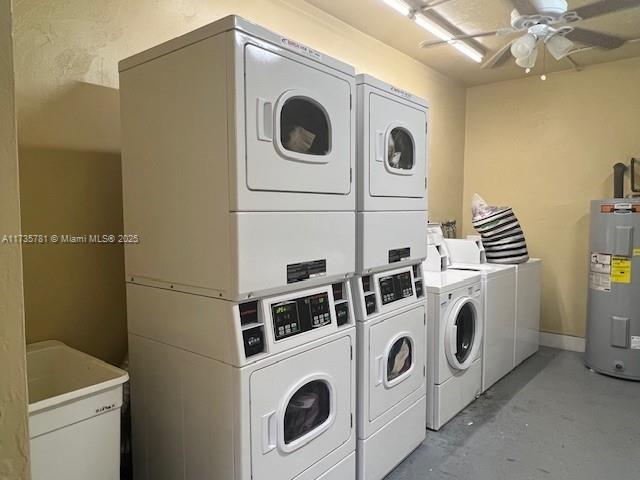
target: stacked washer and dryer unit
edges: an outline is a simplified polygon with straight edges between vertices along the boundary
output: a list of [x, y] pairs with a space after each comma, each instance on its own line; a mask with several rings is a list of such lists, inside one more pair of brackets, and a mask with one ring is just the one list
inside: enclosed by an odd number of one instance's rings
[[[350, 279], [355, 270], [356, 193], [352, 177], [355, 165], [355, 75], [352, 67], [236, 17], [228, 17], [120, 62], [123, 152], [124, 218], [126, 231], [140, 235], [141, 243], [126, 247], [127, 299], [132, 398], [134, 473], [138, 480], [218, 479], [233, 480], [342, 480], [354, 477], [356, 468], [356, 334]], [[377, 413], [390, 401], [385, 397], [375, 403]], [[385, 387], [395, 379], [384, 376]], [[422, 349], [416, 337], [414, 349]]]
[[356, 275], [352, 282], [357, 325], [358, 357], [357, 415], [357, 479], [362, 480], [380, 480], [424, 441], [427, 403], [426, 394], [426, 311], [421, 264], [426, 255], [425, 239], [427, 211], [427, 141], [428, 107], [425, 101], [367, 75], [358, 75], [357, 80], [358, 129], [357, 158], [358, 174]]

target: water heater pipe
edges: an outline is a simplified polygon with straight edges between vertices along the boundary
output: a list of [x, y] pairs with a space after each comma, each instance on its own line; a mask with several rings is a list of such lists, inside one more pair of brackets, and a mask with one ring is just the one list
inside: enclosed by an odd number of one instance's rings
[[614, 172], [613, 176], [614, 178], [614, 198], [624, 198], [624, 174], [627, 170], [627, 166], [622, 163], [616, 163], [613, 168]]

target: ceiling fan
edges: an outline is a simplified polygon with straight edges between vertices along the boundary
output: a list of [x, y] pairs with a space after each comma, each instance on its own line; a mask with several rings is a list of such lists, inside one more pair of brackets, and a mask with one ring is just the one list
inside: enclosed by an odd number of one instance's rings
[[640, 0], [602, 0], [570, 10], [566, 0], [510, 0], [514, 7], [511, 13], [511, 26], [502, 29], [470, 35], [458, 35], [446, 41], [424, 42], [420, 46], [426, 47], [490, 36], [501, 36], [524, 32], [521, 36], [507, 43], [482, 64], [482, 68], [494, 68], [503, 64], [513, 55], [517, 65], [525, 69], [530, 69], [534, 67], [540, 47], [545, 48], [557, 61], [567, 57], [574, 49], [574, 42], [590, 47], [598, 47], [606, 49], [618, 48], [625, 43], [625, 39], [615, 36], [581, 28], [573, 25], [580, 21], [631, 8], [640, 6]]

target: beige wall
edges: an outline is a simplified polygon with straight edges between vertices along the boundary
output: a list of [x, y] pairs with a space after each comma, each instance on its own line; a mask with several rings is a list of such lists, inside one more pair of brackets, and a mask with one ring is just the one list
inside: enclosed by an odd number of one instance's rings
[[464, 232], [471, 233], [469, 206], [473, 192], [479, 192], [489, 203], [513, 206], [524, 228], [531, 255], [543, 258], [542, 330], [551, 332], [584, 337], [585, 328], [588, 248], [589, 200], [612, 197], [612, 165], [617, 162], [628, 162], [629, 157], [640, 154], [640, 57], [590, 67], [581, 72], [552, 73], [544, 83], [537, 77], [476, 87], [468, 89], [464, 185]]
[[[19, 134], [21, 157], [25, 231], [47, 233], [116, 233], [122, 230], [118, 151], [120, 147], [117, 88], [117, 60], [234, 12], [351, 64], [368, 73], [429, 99], [432, 105], [430, 140], [430, 211], [432, 219], [460, 218], [461, 211], [464, 147], [465, 89], [437, 72], [358, 31], [302, 1], [252, 0], [153, 0], [71, 1], [19, 0], [16, 9], [16, 64]], [[99, 246], [31, 246], [25, 249], [25, 279], [27, 330], [28, 341], [54, 337], [108, 360], [117, 362], [126, 349], [122, 260], [122, 249]]]
[[[0, 247], [0, 452], [0, 479], [28, 479], [27, 395], [26, 390], [24, 319], [22, 287], [21, 251], [20, 245], [1, 242]], [[20, 233], [20, 211], [18, 181], [18, 167], [14, 94], [13, 59], [11, 32], [11, 0], [0, 0], [0, 106], [0, 193], [0, 236]]]

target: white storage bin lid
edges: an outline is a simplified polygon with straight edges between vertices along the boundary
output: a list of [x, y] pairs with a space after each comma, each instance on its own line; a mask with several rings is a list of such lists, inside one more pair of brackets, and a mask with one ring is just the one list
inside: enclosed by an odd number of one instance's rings
[[27, 367], [29, 406], [29, 413], [31, 414], [109, 389], [124, 383], [129, 379], [128, 373], [118, 368], [84, 353], [69, 347], [61, 342], [53, 340], [34, 343], [27, 346]]

